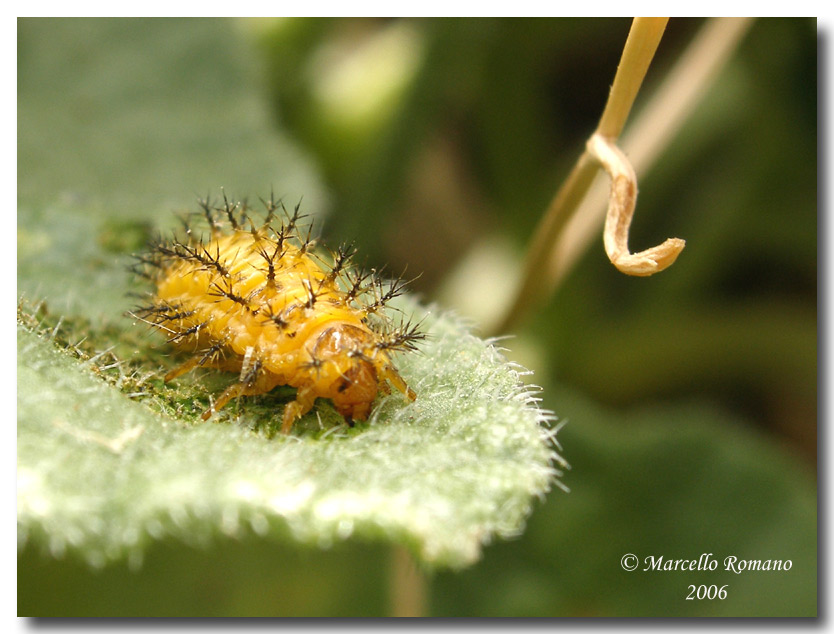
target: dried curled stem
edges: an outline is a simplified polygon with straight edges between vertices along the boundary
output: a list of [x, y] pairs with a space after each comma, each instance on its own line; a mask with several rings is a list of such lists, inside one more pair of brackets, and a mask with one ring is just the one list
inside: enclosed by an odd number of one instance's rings
[[614, 266], [623, 273], [635, 276], [648, 276], [663, 270], [673, 264], [685, 245], [685, 240], [671, 237], [659, 245], [634, 254], [629, 251], [628, 244], [629, 229], [634, 212], [637, 195], [637, 181], [635, 172], [628, 159], [613, 140], [596, 133], [589, 138], [586, 147], [589, 154], [598, 161], [608, 174], [611, 180], [608, 211], [606, 217], [603, 236], [606, 253]]
[[[498, 325], [498, 331], [502, 332], [512, 327], [529, 309], [536, 299], [543, 294], [542, 272], [547, 270], [552, 251], [565, 227], [591, 186], [599, 165], [587, 148], [580, 156], [566, 180], [560, 188], [549, 206], [534, 235], [533, 242], [528, 252], [520, 284], [508, 311]], [[594, 135], [598, 135], [614, 140], [620, 135], [651, 61], [665, 29], [668, 18], [634, 18], [608, 100]]]
[[[620, 136], [633, 103], [666, 25], [666, 18], [635, 18], [632, 25], [606, 107], [594, 134], [600, 137], [599, 141], [591, 140], [551, 202], [534, 234], [515, 293], [489, 331], [497, 333], [508, 332], [524, 319], [535, 305], [553, 292], [597, 233], [598, 222], [605, 212], [605, 192], [592, 184], [601, 162], [614, 182], [609, 191], [609, 206], [604, 237], [606, 250], [611, 260], [619, 270], [635, 275], [650, 275], [669, 266], [683, 247], [683, 241], [668, 240], [657, 247], [633, 255], [628, 252], [628, 231], [633, 213], [637, 189], [633, 169], [627, 160], [600, 160], [588, 145], [607, 142], [608, 148], [599, 147], [596, 154], [604, 157], [623, 154], [613, 144]], [[713, 18], [708, 21], [670, 74], [667, 80], [623, 139], [623, 147], [627, 148], [641, 174], [646, 172], [692, 111], [721, 67], [729, 58], [751, 23], [748, 18]], [[590, 192], [587, 204], [583, 201]]]

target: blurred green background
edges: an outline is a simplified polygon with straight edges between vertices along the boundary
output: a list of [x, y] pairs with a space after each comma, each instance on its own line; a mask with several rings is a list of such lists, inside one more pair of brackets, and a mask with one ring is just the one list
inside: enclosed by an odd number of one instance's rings
[[[676, 235], [688, 244], [675, 266], [654, 278], [625, 278], [608, 263], [600, 240], [593, 243], [559, 291], [505, 342], [509, 356], [532, 368], [546, 407], [568, 422], [558, 437], [572, 468], [565, 481], [571, 493], [554, 490], [531, 516], [526, 532], [515, 541], [491, 545], [482, 561], [464, 572], [429, 572], [427, 614], [442, 616], [807, 616], [816, 614], [817, 226], [816, 198], [817, 34], [813, 19], [759, 19], [652, 173], [642, 176], [631, 244], [636, 251]], [[428, 300], [476, 317], [503, 293], [543, 210], [597, 123], [630, 25], [629, 19], [433, 19], [59, 20], [22, 19], [18, 24], [18, 280], [20, 293], [49, 301], [51, 309], [106, 324], [120, 322], [120, 297], [107, 291], [131, 283], [112, 263], [138, 247], [125, 236], [171, 225], [170, 212], [223, 185], [241, 195], [267, 195], [270, 187], [325, 217], [324, 238], [331, 243], [353, 240], [369, 265], [420, 276], [411, 287]], [[27, 548], [19, 553], [19, 614], [228, 615], [372, 615], [389, 613], [388, 550], [377, 545], [345, 546], [332, 552], [292, 551], [251, 539], [200, 550], [161, 543], [138, 572], [118, 565], [93, 573], [77, 562], [48, 560]], [[757, 559], [792, 559], [790, 573], [625, 572], [619, 565], [624, 553], [695, 559], [702, 553]], [[67, 272], [36, 239], [58, 217], [75, 221], [79, 252], [90, 253], [87, 289], [66, 293]], [[636, 105], [638, 111], [704, 21], [672, 18]], [[727, 600], [686, 601], [689, 584], [728, 584]]]

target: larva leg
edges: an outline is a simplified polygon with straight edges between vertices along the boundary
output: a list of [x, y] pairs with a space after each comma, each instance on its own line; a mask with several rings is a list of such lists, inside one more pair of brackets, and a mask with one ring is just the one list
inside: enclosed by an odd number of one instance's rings
[[248, 383], [244, 382], [238, 382], [231, 385], [225, 390], [211, 407], [202, 414], [202, 419], [206, 420], [216, 412], [221, 409], [231, 400], [240, 396], [249, 395], [256, 395], [266, 393], [270, 391], [278, 384], [278, 380], [274, 375], [265, 372], [257, 376], [255, 380]]
[[210, 417], [217, 411], [225, 406], [230, 400], [246, 393], [247, 387], [244, 383], [234, 383], [227, 388], [220, 396], [214, 404], [202, 414], [202, 419], [206, 420]]
[[190, 359], [165, 375], [164, 381], [168, 382], [196, 368], [200, 363], [202, 357], [195, 356]]
[[198, 367], [211, 368], [223, 370], [234, 371], [240, 369], [240, 361], [235, 359], [229, 360], [217, 359], [218, 353], [222, 348], [224, 342], [212, 346], [200, 356], [194, 356], [187, 361], [165, 375], [164, 381], [168, 382]]
[[284, 435], [289, 433], [295, 421], [311, 409], [316, 399], [316, 395], [313, 389], [308, 387], [303, 387], [299, 389], [295, 400], [287, 405], [284, 411], [281, 431]]
[[387, 380], [399, 391], [405, 395], [408, 400], [413, 401], [416, 399], [416, 393], [410, 388], [408, 386], [397, 371], [392, 365], [385, 365], [380, 373], [382, 379]]

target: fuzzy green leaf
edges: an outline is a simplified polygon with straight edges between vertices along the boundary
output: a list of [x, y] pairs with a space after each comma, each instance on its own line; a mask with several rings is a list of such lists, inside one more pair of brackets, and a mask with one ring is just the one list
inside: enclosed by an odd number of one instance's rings
[[[419, 394], [417, 401], [406, 405], [398, 394], [383, 398], [367, 423], [348, 430], [325, 406], [304, 419], [298, 436], [271, 436], [251, 430], [255, 417], [244, 408], [235, 421], [190, 426], [155, 413], [106, 384], [48, 340], [21, 327], [18, 334], [19, 354], [18, 520], [21, 543], [34, 539], [56, 556], [73, 549], [95, 566], [126, 556], [137, 563], [150, 540], [172, 536], [189, 543], [206, 544], [215, 536], [240, 536], [249, 530], [267, 537], [324, 547], [353, 536], [406, 544], [428, 565], [458, 567], [473, 563], [490, 537], [518, 534], [535, 498], [547, 490], [555, 470], [550, 465], [555, 456], [541, 424], [543, 416], [517, 373], [491, 345], [476, 338], [448, 317], [429, 315], [431, 343], [399, 364]], [[329, 431], [317, 431], [320, 420]]]
[[[292, 389], [238, 401], [207, 423], [197, 424], [198, 414], [223, 386], [220, 373], [195, 374], [166, 385], [157, 377], [165, 362], [157, 351], [161, 343], [122, 316], [132, 303], [124, 294], [138, 289], [126, 271], [126, 258], [157, 230], [176, 224], [172, 209], [224, 184], [233, 195], [283, 195], [317, 212], [328, 196], [302, 153], [273, 127], [252, 78], [251, 57], [227, 20], [20, 20], [19, 24], [19, 142], [18, 277], [25, 304], [18, 333], [18, 514], [20, 542], [57, 556], [73, 551], [96, 567], [124, 557], [138, 563], [152, 541], [172, 539], [198, 544], [252, 533], [285, 543], [325, 547], [349, 537], [405, 545], [429, 566], [459, 567], [474, 562], [487, 540], [518, 533], [533, 502], [552, 484], [554, 452], [540, 412], [516, 372], [491, 345], [472, 336], [455, 320], [431, 312], [423, 322], [432, 335], [419, 354], [402, 355], [397, 364], [419, 397], [409, 405], [397, 394], [380, 399], [368, 423], [348, 430], [329, 402], [321, 401], [287, 438], [273, 432]], [[425, 310], [407, 301], [399, 307], [420, 319]]]

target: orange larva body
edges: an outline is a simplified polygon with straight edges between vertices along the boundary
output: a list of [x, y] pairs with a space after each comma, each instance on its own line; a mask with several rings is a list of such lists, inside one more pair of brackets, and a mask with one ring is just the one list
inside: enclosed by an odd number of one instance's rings
[[[379, 282], [366, 283], [367, 276], [350, 276], [347, 269], [348, 252], [335, 253], [333, 266], [326, 270], [311, 254], [312, 242], [298, 240], [294, 232], [299, 212], [277, 229], [270, 224], [277, 206], [269, 202], [267, 222], [257, 228], [239, 205], [214, 209], [206, 203], [202, 206], [211, 225], [211, 237], [205, 241], [190, 239], [159, 246], [155, 257], [141, 260], [157, 269], [151, 277], [157, 286], [152, 305], [142, 308], [142, 318], [169, 334], [169, 341], [181, 350], [195, 355], [165, 377], [168, 381], [199, 366], [239, 373], [239, 381], [231, 385], [203, 415], [205, 419], [235, 397], [265, 393], [282, 384], [298, 388], [297, 397], [284, 409], [282, 431], [288, 433], [294, 421], [309, 410], [317, 397], [328, 398], [347, 420], [366, 418], [379, 389], [389, 393], [388, 382], [412, 401], [416, 396], [394, 368], [389, 352], [411, 348], [420, 335], [413, 329], [391, 329], [377, 325], [373, 315], [403, 287], [394, 284], [387, 292]], [[225, 212], [231, 229], [223, 230], [215, 212]], [[368, 303], [360, 299], [370, 293], [374, 296]]]

